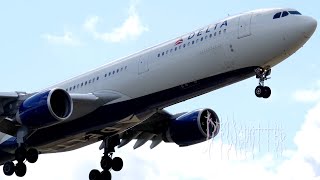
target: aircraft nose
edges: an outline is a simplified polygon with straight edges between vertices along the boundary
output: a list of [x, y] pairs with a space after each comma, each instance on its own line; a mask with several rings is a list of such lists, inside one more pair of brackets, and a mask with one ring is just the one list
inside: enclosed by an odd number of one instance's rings
[[317, 22], [314, 18], [310, 17], [306, 17], [304, 21], [304, 23], [305, 29], [304, 34], [306, 38], [310, 38], [314, 32], [317, 26]]

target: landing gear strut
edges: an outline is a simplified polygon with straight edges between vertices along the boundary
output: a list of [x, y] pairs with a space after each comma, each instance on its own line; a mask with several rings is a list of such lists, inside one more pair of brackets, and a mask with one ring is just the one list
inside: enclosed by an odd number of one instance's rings
[[264, 86], [264, 81], [270, 79], [270, 77], [267, 77], [271, 74], [271, 70], [270, 67], [268, 67], [264, 69], [263, 68], [259, 68], [255, 69], [256, 78], [259, 79], [259, 84], [255, 89], [255, 95], [260, 98], [262, 97], [265, 98], [269, 98], [271, 94], [271, 90], [268, 86]]
[[100, 164], [101, 168], [103, 169], [102, 172], [96, 169], [91, 170], [89, 174], [89, 180], [110, 180], [112, 179], [110, 171], [111, 169], [115, 171], [119, 171], [121, 170], [123, 166], [123, 162], [121, 158], [120, 157], [116, 157], [112, 158], [113, 154], [115, 151], [114, 147], [120, 144], [120, 140], [118, 136], [113, 136], [115, 137], [110, 137], [104, 140], [101, 145], [102, 146], [99, 147], [104, 149], [104, 154], [101, 159]]

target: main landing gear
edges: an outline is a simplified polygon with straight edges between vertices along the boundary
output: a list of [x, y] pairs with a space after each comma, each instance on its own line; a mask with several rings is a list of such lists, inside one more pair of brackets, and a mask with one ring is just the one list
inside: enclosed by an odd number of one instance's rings
[[15, 152], [15, 160], [17, 160], [17, 163], [15, 164], [11, 161], [6, 162], [3, 166], [3, 171], [5, 175], [10, 176], [14, 173], [19, 177], [23, 177], [26, 174], [27, 168], [24, 162], [26, 160], [30, 163], [35, 163], [38, 159], [39, 153], [36, 149], [32, 148], [30, 148], [27, 150], [24, 145], [19, 145], [21, 146], [17, 148]]
[[271, 74], [271, 70], [270, 67], [268, 67], [264, 69], [263, 68], [259, 68], [255, 69], [256, 78], [259, 79], [259, 84], [255, 89], [255, 95], [260, 98], [262, 97], [265, 98], [269, 98], [271, 94], [271, 90], [268, 86], [264, 86], [264, 81], [270, 79], [268, 76]]
[[10, 161], [6, 162], [3, 166], [3, 171], [5, 175], [10, 176], [14, 173], [19, 177], [23, 177], [26, 174], [27, 168], [24, 162], [26, 160], [30, 163], [34, 163], [38, 160], [39, 154], [38, 150], [34, 148], [27, 148], [27, 146], [24, 142], [25, 138], [26, 137], [28, 133], [28, 129], [26, 127], [22, 127], [18, 130], [17, 135], [17, 139], [18, 147], [15, 151], [14, 156], [15, 154], [15, 159], [13, 159], [18, 161], [15, 165], [13, 161]]
[[99, 170], [95, 169], [91, 170], [89, 174], [89, 180], [110, 180], [112, 179], [110, 171], [111, 169], [115, 171], [119, 171], [121, 170], [123, 166], [123, 162], [121, 158], [120, 157], [116, 157], [112, 158], [113, 154], [115, 151], [114, 147], [120, 144], [120, 140], [118, 136], [115, 137], [112, 137], [105, 139], [102, 143], [100, 147], [104, 148], [104, 156], [102, 156], [100, 163], [100, 165], [103, 170], [100, 172]]

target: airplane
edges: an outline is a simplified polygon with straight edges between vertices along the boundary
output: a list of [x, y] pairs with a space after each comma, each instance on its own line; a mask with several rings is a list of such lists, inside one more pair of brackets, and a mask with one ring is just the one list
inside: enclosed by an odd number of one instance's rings
[[317, 26], [317, 21], [311, 17], [303, 15], [295, 9], [288, 8], [257, 9], [228, 17], [217, 22], [115, 61], [91, 71], [34, 93], [16, 92], [0, 92], [0, 163], [3, 167], [4, 174], [8, 176], [15, 175], [22, 178], [27, 172], [26, 162], [33, 163], [37, 161], [40, 154], [54, 153], [70, 151], [101, 141], [100, 149], [105, 151], [100, 162], [102, 170], [94, 169], [89, 172], [89, 180], [112, 179], [110, 170], [119, 171], [123, 168], [123, 160], [119, 157], [114, 157], [115, 148], [124, 146], [132, 140], [136, 140], [134, 149], [138, 148], [148, 141], [152, 141], [150, 148], [154, 148], [162, 142], [174, 143], [182, 147], [199, 143], [213, 138], [218, 134], [220, 127], [219, 119], [216, 113], [211, 109], [207, 108], [176, 114], [169, 114], [164, 108], [255, 76], [259, 80], [254, 92], [258, 98], [268, 98], [271, 94], [271, 88], [265, 86], [265, 82], [270, 76], [272, 67], [285, 60], [303, 46], [311, 37]]

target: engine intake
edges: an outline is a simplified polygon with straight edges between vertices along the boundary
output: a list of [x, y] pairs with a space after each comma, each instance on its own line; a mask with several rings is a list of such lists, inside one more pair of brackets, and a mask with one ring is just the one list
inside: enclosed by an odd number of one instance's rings
[[19, 110], [16, 116], [17, 121], [21, 124], [33, 128], [39, 128], [48, 126], [64, 121], [70, 117], [73, 109], [73, 103], [71, 98], [69, 94], [65, 90], [61, 89], [52, 89], [54, 90], [49, 90], [42, 92], [40, 92], [28, 98], [20, 105]]
[[220, 129], [220, 123], [219, 119], [217, 115], [213, 110], [209, 109], [202, 109], [200, 110], [196, 110], [185, 114], [173, 120], [172, 121], [168, 129], [164, 135], [163, 139], [167, 142], [173, 142], [181, 146], [187, 146], [199, 143], [212, 138], [216, 136]]

